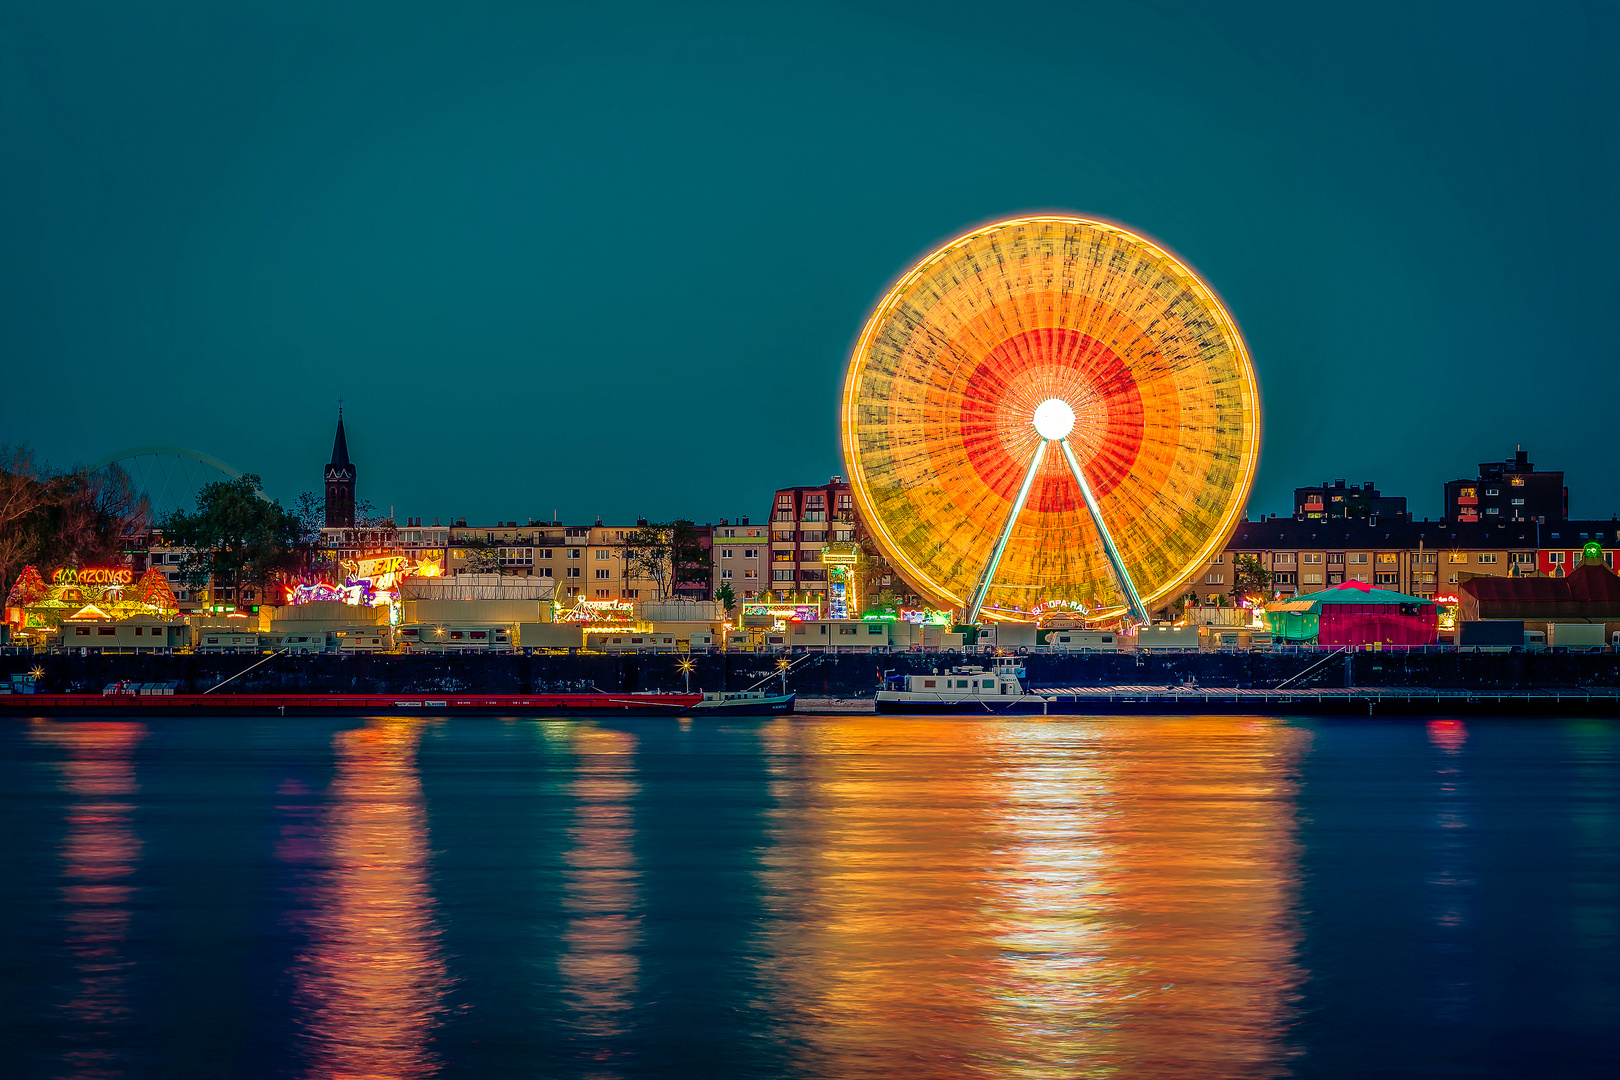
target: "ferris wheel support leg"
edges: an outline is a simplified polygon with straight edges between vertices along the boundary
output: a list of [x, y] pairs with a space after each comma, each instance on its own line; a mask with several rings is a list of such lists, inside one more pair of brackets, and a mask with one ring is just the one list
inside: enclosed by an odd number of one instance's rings
[[1047, 442], [1043, 439], [1037, 447], [1008, 517], [964, 611], [964, 623], [975, 626], [979, 614], [1016, 522], [1021, 514], [1036, 475], [1044, 457]]
[[1074, 476], [1089, 513], [1103, 543], [1104, 550], [1113, 571], [1119, 589], [1125, 601], [1129, 616], [1142, 625], [1148, 625], [1151, 620], [1127, 571], [1113, 538], [1104, 521], [1098, 504], [1079, 464], [1067, 440], [1063, 438], [1060, 442], [1061, 449]]

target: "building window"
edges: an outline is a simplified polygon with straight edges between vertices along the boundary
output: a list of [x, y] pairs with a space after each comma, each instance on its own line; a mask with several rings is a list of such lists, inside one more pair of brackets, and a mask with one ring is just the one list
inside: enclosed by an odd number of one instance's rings
[[1498, 560], [1497, 554], [1493, 553], [1481, 553], [1476, 556], [1477, 562], [1484, 564], [1495, 564]]
[[1309, 565], [1320, 565], [1323, 561], [1323, 553], [1305, 553], [1302, 557], [1302, 563]]
[[1561, 564], [1565, 561], [1564, 556], [1565, 553], [1561, 551], [1550, 552], [1548, 556], [1549, 562], [1553, 564]]
[[1294, 572], [1279, 572], [1274, 575], [1274, 582], [1278, 585], [1293, 585], [1295, 582]]
[[1375, 574], [1376, 584], [1383, 585], [1394, 585], [1398, 583], [1398, 574], [1381, 572]]
[[611, 575], [611, 570], [606, 568], [600, 568], [595, 571], [595, 578], [599, 580], [609, 579]]
[[1322, 584], [1323, 577], [1320, 572], [1309, 572], [1303, 574], [1301, 579], [1303, 584]]
[[1206, 575], [1205, 583], [1209, 585], [1217, 585], [1224, 584], [1224, 574], [1211, 572]]
[[778, 562], [789, 562], [793, 561], [793, 552], [790, 550], [779, 550], [773, 552], [773, 561]]
[[822, 543], [826, 542], [826, 530], [804, 531], [801, 538], [805, 542]]
[[1328, 565], [1343, 565], [1345, 561], [1344, 553], [1328, 553], [1327, 559]]
[[1511, 505], [1516, 506], [1522, 506], [1525, 504], [1525, 500], [1522, 498], [1513, 498], [1511, 501]]
[[580, 576], [580, 568], [571, 566], [566, 568], [566, 576], [570, 578], [576, 578]]
[[1327, 575], [1329, 585], [1337, 585], [1343, 582], [1344, 576], [1342, 572], [1335, 572]]
[[1377, 563], [1383, 565], [1393, 565], [1398, 563], [1398, 554], [1391, 552], [1382, 552], [1377, 554]]
[[833, 530], [833, 538], [835, 542], [852, 542], [854, 539], [854, 531], [849, 529]]
[[1448, 562], [1452, 564], [1466, 564], [1470, 558], [1467, 552], [1451, 552], [1448, 556]]
[[1273, 556], [1273, 565], [1293, 565], [1295, 562], [1295, 553], [1291, 552], [1276, 552]]
[[1484, 494], [1488, 497], [1493, 496], [1498, 496], [1500, 493], [1499, 489], [1486, 489]]
[[758, 558], [758, 549], [743, 549], [743, 558], [748, 559], [753, 559]]
[[728, 567], [721, 570], [721, 578], [724, 580], [730, 580], [733, 576], [732, 569]]
[[819, 549], [805, 549], [800, 551], [800, 561], [805, 562], [819, 562], [821, 557], [821, 553]]
[[597, 561], [605, 561], [611, 558], [611, 552], [605, 549], [598, 549], [594, 552], [594, 556]]
[[1224, 564], [1224, 553], [1214, 555], [1211, 561], [1212, 565], [1220, 565]]
[[757, 579], [758, 575], [758, 570], [753, 568], [748, 568], [744, 570], [744, 579]]
[[595, 592], [596, 597], [600, 599], [607, 599], [610, 595], [610, 590], [606, 589], [597, 589]]
[[733, 557], [733, 549], [727, 548], [721, 549], [721, 559], [729, 559]]
[[1525, 486], [1525, 479], [1519, 476], [1515, 476], [1510, 479], [1511, 486], [1520, 487]]
[[827, 520], [825, 510], [806, 510], [802, 520], [806, 522], [824, 522]]
[[1512, 564], [1523, 565], [1531, 564], [1532, 566], [1536, 561], [1534, 552], [1515, 552], [1510, 554], [1510, 561]]
[[1485, 512], [1488, 515], [1494, 515], [1499, 514], [1499, 508], [1495, 507], [1488, 507]]
[[568, 549], [567, 556], [568, 559], [577, 559], [581, 558], [581, 549], [577, 548]]
[[774, 569], [772, 572], [772, 581], [783, 581], [790, 582], [794, 580], [794, 572], [790, 569]]
[[781, 531], [773, 531], [772, 536], [772, 541], [779, 542], [790, 543], [794, 541], [795, 537], [795, 533], [791, 530], [785, 530]]
[[1355, 565], [1364, 565], [1368, 563], [1368, 553], [1351, 553], [1348, 557], [1349, 563]]

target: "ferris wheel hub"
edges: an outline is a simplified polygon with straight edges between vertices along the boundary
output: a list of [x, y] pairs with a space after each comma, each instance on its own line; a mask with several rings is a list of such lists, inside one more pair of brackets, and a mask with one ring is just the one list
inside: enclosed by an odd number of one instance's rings
[[1034, 412], [1033, 421], [1035, 428], [1042, 438], [1052, 442], [1066, 438], [1074, 427], [1075, 415], [1071, 406], [1065, 401], [1059, 398], [1051, 398], [1041, 403]]

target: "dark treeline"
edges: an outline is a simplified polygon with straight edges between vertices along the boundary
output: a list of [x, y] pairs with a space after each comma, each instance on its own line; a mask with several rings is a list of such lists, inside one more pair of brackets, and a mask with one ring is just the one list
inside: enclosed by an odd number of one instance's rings
[[0, 584], [0, 592], [8, 588], [25, 565], [85, 565], [120, 561], [123, 536], [146, 526], [150, 510], [127, 475], [114, 467], [91, 472], [83, 468], [59, 469], [38, 460], [31, 449], [20, 445], [0, 445]]

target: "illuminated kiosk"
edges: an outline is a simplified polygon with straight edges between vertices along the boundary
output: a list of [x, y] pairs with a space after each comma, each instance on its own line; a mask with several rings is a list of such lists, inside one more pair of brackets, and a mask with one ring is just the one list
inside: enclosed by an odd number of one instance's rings
[[33, 565], [25, 567], [7, 595], [5, 617], [16, 642], [38, 645], [52, 645], [95, 652], [142, 652], [165, 651], [191, 645], [190, 628], [178, 615], [176, 599], [161, 569], [149, 568], [138, 580], [127, 567], [61, 567], [43, 574]]
[[1231, 316], [1199, 275], [1161, 247], [1117, 225], [1070, 216], [1037, 216], [996, 222], [953, 239], [908, 270], [873, 309], [848, 363], [841, 412], [842, 447], [862, 520], [881, 551], [926, 598], [974, 623], [981, 618], [1028, 623], [1056, 605], [1096, 623], [1118, 620], [1140, 623], [1173, 600], [1196, 572], [1223, 549], [1252, 487], [1260, 434], [1259, 396], [1247, 348]]

